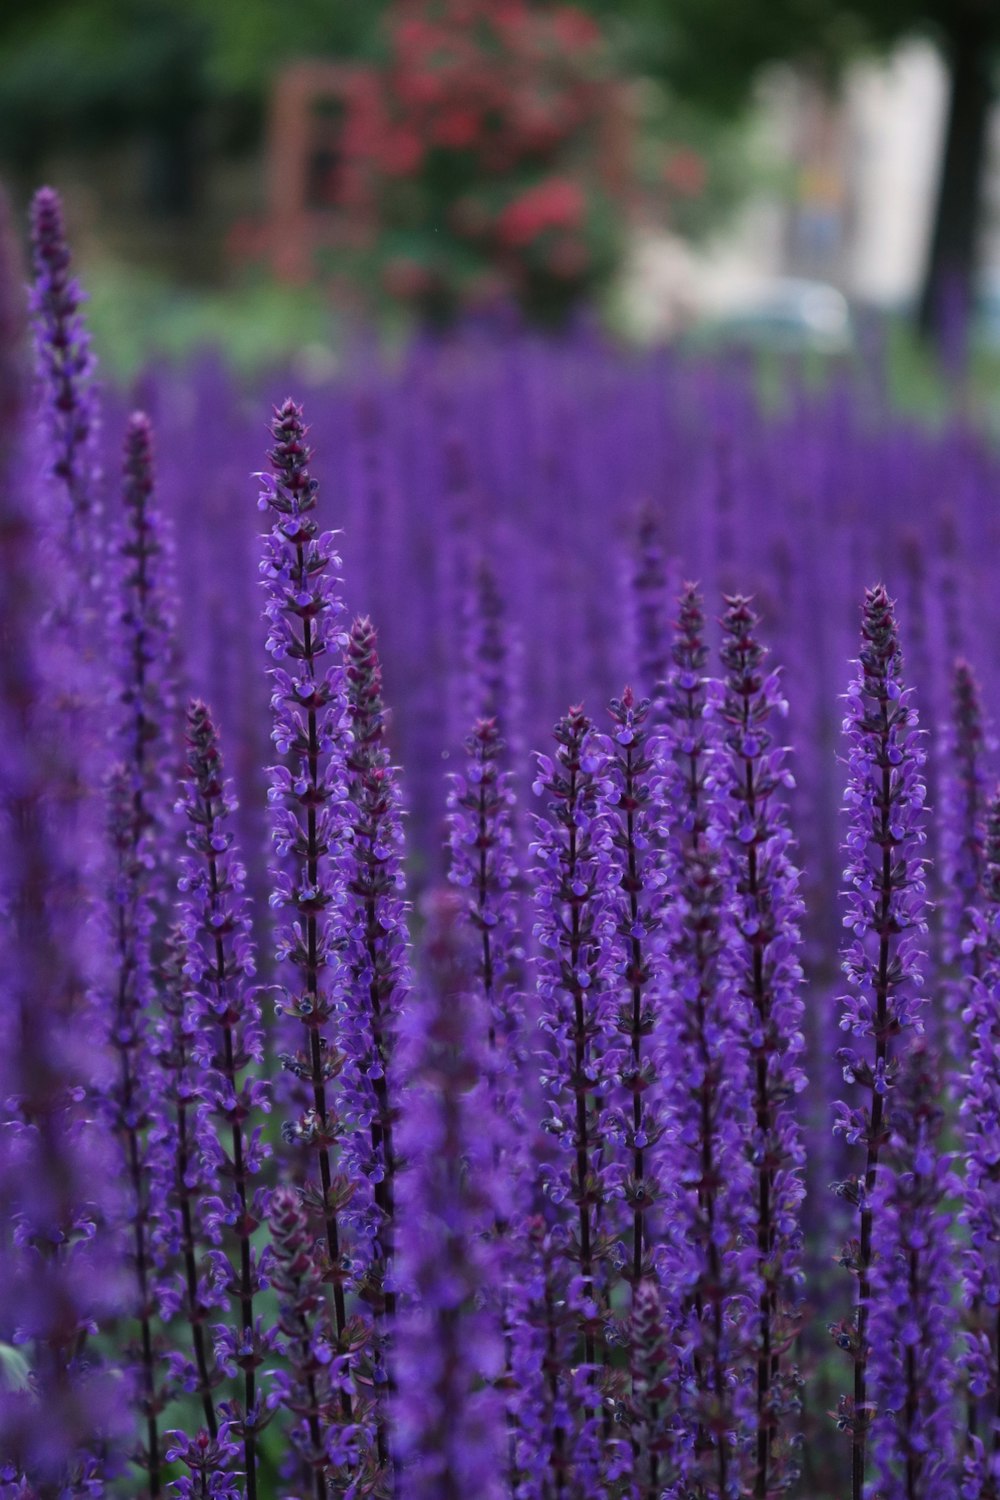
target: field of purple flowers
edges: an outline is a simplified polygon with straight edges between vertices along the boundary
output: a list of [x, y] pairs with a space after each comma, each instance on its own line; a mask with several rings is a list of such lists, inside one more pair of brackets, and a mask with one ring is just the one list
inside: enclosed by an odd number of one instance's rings
[[583, 330], [548, 340], [483, 326], [415, 344], [394, 363], [365, 345], [300, 407], [280, 376], [248, 392], [216, 358], [150, 369], [131, 393], [100, 387], [56, 194], [43, 189], [33, 207], [30, 311], [6, 224], [0, 249], [0, 1498], [135, 1496], [436, 1500], [769, 1500], [977, 1500], [1000, 1496], [1000, 798], [989, 708], [1000, 696], [1000, 456], [967, 422], [932, 431], [891, 411], [876, 358], [813, 389], [791, 372], [780, 404], [766, 410], [743, 362], [624, 351]]

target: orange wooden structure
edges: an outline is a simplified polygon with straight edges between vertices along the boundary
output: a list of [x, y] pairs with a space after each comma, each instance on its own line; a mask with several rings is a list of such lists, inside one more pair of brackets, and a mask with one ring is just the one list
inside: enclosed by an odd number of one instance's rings
[[304, 282], [314, 276], [324, 249], [361, 248], [370, 237], [371, 225], [357, 202], [348, 207], [344, 200], [343, 127], [348, 110], [363, 102], [365, 92], [379, 89], [378, 77], [370, 69], [321, 60], [304, 60], [287, 65], [278, 73], [273, 91], [265, 144], [265, 211], [261, 221], [243, 220], [233, 226], [229, 239], [230, 253], [238, 260], [265, 261], [276, 276], [285, 281]]

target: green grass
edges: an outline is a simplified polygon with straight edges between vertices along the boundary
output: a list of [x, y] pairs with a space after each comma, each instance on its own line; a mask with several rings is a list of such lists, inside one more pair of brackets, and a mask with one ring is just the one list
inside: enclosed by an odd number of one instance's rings
[[102, 367], [112, 379], [129, 380], [151, 357], [161, 355], [180, 359], [206, 347], [218, 350], [237, 373], [249, 374], [297, 355], [320, 372], [331, 365], [341, 340], [339, 321], [329, 295], [317, 287], [294, 287], [267, 280], [246, 280], [225, 291], [180, 288], [155, 275], [120, 264], [103, 262], [85, 267], [80, 276], [89, 294], [87, 316]]

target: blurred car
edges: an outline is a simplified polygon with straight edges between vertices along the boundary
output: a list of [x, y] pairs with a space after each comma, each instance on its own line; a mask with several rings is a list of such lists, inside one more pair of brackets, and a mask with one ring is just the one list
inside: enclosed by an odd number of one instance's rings
[[715, 340], [782, 352], [816, 352], [839, 355], [849, 350], [854, 341], [847, 299], [832, 284], [797, 278], [779, 278], [765, 284], [704, 325], [701, 331]]

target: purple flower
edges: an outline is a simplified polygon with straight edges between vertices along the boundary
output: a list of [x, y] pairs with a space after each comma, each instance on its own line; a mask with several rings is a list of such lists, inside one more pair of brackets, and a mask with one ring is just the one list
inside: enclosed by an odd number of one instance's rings
[[773, 720], [786, 709], [777, 671], [766, 671], [766, 651], [755, 638], [759, 620], [748, 599], [736, 595], [726, 599], [721, 656], [726, 675], [715, 693], [714, 714], [722, 726], [718, 809], [733, 892], [736, 971], [756, 1123], [750, 1151], [754, 1167], [758, 1272], [762, 1280], [757, 1371], [757, 1488], [767, 1495], [790, 1487], [796, 1475], [795, 1431], [798, 1400], [797, 1372], [786, 1356], [795, 1327], [803, 1273], [801, 1263], [804, 1147], [795, 1101], [807, 1083], [801, 1062], [804, 1046], [799, 921], [802, 912], [783, 790], [793, 784], [783, 749], [773, 745]]
[[[996, 1416], [1000, 1382], [1000, 1170], [1000, 909], [1000, 794], [993, 794], [985, 818], [981, 909], [972, 913], [972, 935], [975, 941], [976, 972], [967, 981], [967, 1003], [960, 1020], [969, 1039], [967, 1069], [962, 1076], [960, 1115], [966, 1163], [960, 1219], [969, 1239], [964, 1254], [963, 1296], [965, 1304], [966, 1348], [964, 1371], [968, 1387], [969, 1428], [974, 1435], [982, 1424], [990, 1447], [1000, 1445], [1000, 1422]], [[981, 1453], [975, 1460], [975, 1471], [985, 1474], [986, 1456]]]
[[116, 673], [115, 686], [120, 706], [116, 737], [117, 754], [129, 773], [140, 810], [137, 835], [146, 840], [148, 857], [161, 864], [163, 856], [158, 837], [166, 821], [166, 788], [174, 769], [171, 758], [172, 716], [175, 705], [174, 666], [174, 603], [170, 550], [161, 513], [155, 502], [152, 426], [146, 414], [137, 411], [128, 418], [123, 447], [122, 492], [123, 519], [113, 542], [119, 601], [112, 621]]
[[740, 995], [733, 960], [733, 935], [727, 918], [728, 896], [715, 855], [690, 849], [682, 856], [665, 916], [672, 963], [664, 1023], [664, 1044], [669, 1063], [666, 1129], [656, 1164], [668, 1188], [665, 1217], [668, 1239], [659, 1249], [663, 1299], [679, 1373], [672, 1459], [682, 1481], [677, 1494], [698, 1493], [720, 1500], [734, 1500], [753, 1486], [756, 1415], [752, 1371], [756, 1366], [761, 1283], [757, 1265], [754, 1178], [745, 1145], [753, 1122], [752, 1087], [745, 1044], [746, 1002]]
[[955, 665], [952, 678], [952, 710], [942, 737], [939, 824], [941, 873], [942, 959], [958, 976], [945, 982], [946, 1030], [939, 1039], [947, 1044], [955, 1067], [963, 1071], [968, 1065], [967, 1031], [961, 1016], [970, 980], [981, 977], [985, 951], [981, 940], [982, 924], [978, 916], [983, 900], [985, 819], [988, 796], [986, 756], [995, 746], [984, 725], [979, 686], [968, 663], [960, 660]]
[[894, 1091], [888, 1144], [878, 1170], [873, 1200], [874, 1238], [869, 1332], [871, 1398], [877, 1409], [870, 1437], [880, 1494], [887, 1500], [932, 1500], [955, 1491], [956, 1373], [952, 1356], [959, 1320], [952, 1296], [954, 1256], [945, 1204], [959, 1186], [939, 1145], [945, 1118], [940, 1104], [941, 1078], [924, 1045], [916, 1044], [903, 1059]]
[[595, 737], [605, 756], [600, 786], [602, 816], [609, 831], [611, 848], [608, 872], [613, 882], [608, 911], [614, 923], [615, 1022], [621, 1038], [618, 1053], [618, 1094], [606, 1121], [620, 1147], [624, 1173], [623, 1194], [628, 1217], [622, 1273], [634, 1289], [652, 1273], [647, 1227], [658, 1202], [658, 1183], [649, 1165], [663, 1133], [662, 1092], [659, 1086], [664, 1060], [657, 1035], [661, 993], [663, 905], [667, 895], [659, 796], [663, 788], [662, 744], [649, 735], [650, 701], [637, 699], [629, 686], [620, 698], [611, 700], [612, 735]]
[[670, 572], [664, 552], [659, 518], [653, 506], [648, 503], [643, 506], [639, 515], [635, 550], [628, 579], [628, 599], [631, 633], [631, 659], [635, 664], [640, 696], [649, 698], [652, 705], [652, 723], [659, 724], [662, 720], [670, 661]]
[[647, 1279], [638, 1283], [633, 1294], [629, 1335], [631, 1390], [628, 1407], [633, 1453], [633, 1485], [637, 1500], [659, 1500], [664, 1491], [664, 1481], [669, 1471], [669, 1458], [673, 1436], [670, 1419], [676, 1404], [678, 1391], [677, 1357], [667, 1325], [660, 1291], [656, 1281]]
[[505, 1373], [498, 1303], [488, 1295], [503, 1267], [485, 1231], [493, 1227], [500, 1206], [493, 1193], [497, 1170], [493, 1106], [486, 1070], [490, 1050], [482, 998], [470, 985], [470, 932], [460, 920], [461, 902], [449, 892], [431, 907], [427, 947], [433, 961], [430, 982], [406, 1016], [401, 1067], [405, 1080], [398, 1146], [409, 1167], [400, 1180], [399, 1218], [406, 1231], [399, 1250], [398, 1279], [403, 1290], [396, 1349], [398, 1395], [394, 1405], [395, 1461], [413, 1500], [461, 1500], [470, 1494], [496, 1500], [503, 1494], [504, 1407], [492, 1384]]
[[[402, 855], [403, 845], [399, 789], [385, 740], [386, 717], [374, 628], [366, 618], [351, 625], [346, 654], [347, 710], [352, 734], [346, 757], [351, 842], [346, 871], [345, 919], [347, 991], [342, 1041], [347, 1060], [344, 1077], [344, 1106], [351, 1128], [345, 1139], [345, 1156], [352, 1178], [366, 1184], [351, 1206], [351, 1222], [358, 1234], [358, 1253], [376, 1323], [375, 1359], [381, 1375], [391, 1358], [385, 1344], [395, 1311], [395, 1185], [397, 1158], [393, 1140], [394, 1118], [399, 1106], [395, 1061], [396, 1033], [410, 982]], [[387, 1449], [387, 1440], [380, 1426], [380, 1447]]]
[[31, 299], [42, 412], [50, 447], [50, 471], [55, 485], [65, 498], [64, 538], [68, 556], [75, 560], [80, 579], [86, 589], [97, 585], [100, 566], [99, 490], [100, 476], [95, 452], [99, 422], [98, 396], [94, 378], [96, 363], [81, 309], [85, 297], [70, 271], [71, 259], [64, 228], [61, 200], [55, 190], [45, 187], [37, 191], [32, 206], [32, 242], [35, 278]]
[[17, 327], [5, 221], [0, 229], [0, 497], [0, 815], [4, 851], [0, 866], [0, 1246], [0, 1342], [14, 1344], [23, 1363], [20, 1379], [11, 1378], [13, 1357], [9, 1355], [0, 1389], [0, 1484], [13, 1495], [96, 1491], [120, 1469], [128, 1419], [119, 1378], [92, 1335], [128, 1308], [128, 1289], [114, 1228], [121, 1210], [115, 1151], [104, 1116], [87, 1107], [88, 1089], [107, 1067], [90, 1009], [82, 1002], [93, 960], [93, 942], [80, 892], [74, 812], [76, 768], [54, 699], [63, 684], [53, 677], [42, 528], [29, 503], [31, 487], [16, 482], [14, 435], [2, 425], [19, 410], [15, 351], [5, 344]]
[[202, 1429], [193, 1439], [179, 1430], [165, 1433], [167, 1462], [182, 1462], [190, 1473], [171, 1483], [180, 1500], [242, 1500], [243, 1490], [238, 1481], [242, 1476], [233, 1470], [233, 1460], [238, 1458], [240, 1448], [230, 1435], [230, 1424], [223, 1423], [215, 1436]]
[[[526, 1075], [523, 958], [516, 903], [518, 875], [514, 854], [511, 821], [515, 800], [510, 773], [501, 769], [504, 746], [494, 719], [479, 720], [466, 742], [466, 772], [452, 775], [448, 798], [451, 865], [449, 872], [473, 946], [468, 985], [479, 1001], [478, 1014], [486, 1029], [485, 1080], [493, 1137], [493, 1184], [495, 1213], [496, 1263], [490, 1294], [499, 1300], [505, 1333], [505, 1374], [511, 1378], [511, 1326], [514, 1287], [522, 1272], [524, 1246], [517, 1225], [530, 1205], [530, 1160], [524, 1144], [528, 1123], [525, 1095]], [[511, 1463], [508, 1479], [513, 1487], [515, 1473]]]
[[[465, 743], [466, 769], [451, 776], [448, 798], [450, 862], [449, 879], [462, 894], [464, 914], [476, 938], [475, 985], [483, 1000], [489, 1043], [486, 1067], [497, 1117], [506, 1121], [512, 1135], [524, 1124], [521, 1091], [525, 1057], [522, 938], [518, 930], [517, 889], [519, 881], [511, 822], [516, 803], [511, 774], [501, 769], [505, 746], [494, 719], [479, 720]], [[514, 1150], [511, 1139], [504, 1150]]]
[[262, 1141], [262, 1116], [270, 1110], [269, 1086], [258, 1076], [263, 1054], [260, 1008], [250, 983], [256, 970], [244, 871], [226, 823], [236, 804], [226, 781], [217, 733], [205, 704], [194, 701], [187, 711], [188, 774], [179, 808], [186, 816], [188, 855], [181, 861], [181, 921], [186, 945], [184, 971], [192, 1014], [198, 1025], [191, 1042], [202, 1076], [196, 1108], [197, 1144], [217, 1191], [201, 1203], [206, 1237], [216, 1247], [231, 1239], [237, 1264], [221, 1249], [209, 1252], [212, 1279], [238, 1306], [238, 1323], [214, 1330], [217, 1365], [231, 1375], [243, 1370], [242, 1405], [229, 1425], [243, 1436], [248, 1500], [256, 1494], [256, 1433], [261, 1425], [256, 1373], [275, 1344], [273, 1330], [262, 1330], [254, 1311], [254, 1299], [268, 1285], [268, 1251], [258, 1257], [251, 1238], [267, 1215], [268, 1190], [252, 1185], [271, 1149]]
[[[343, 900], [343, 880], [338, 852], [344, 833], [344, 751], [346, 730], [340, 601], [332, 532], [320, 530], [315, 517], [317, 484], [308, 471], [310, 455], [301, 411], [290, 399], [275, 413], [269, 457], [273, 473], [261, 476], [260, 508], [271, 512], [273, 530], [265, 540], [261, 574], [267, 596], [268, 648], [276, 664], [272, 668], [273, 740], [282, 761], [271, 768], [269, 797], [275, 852], [272, 904], [282, 915], [277, 929], [277, 956], [292, 971], [278, 1004], [278, 1014], [300, 1022], [304, 1033], [304, 1047], [281, 1057], [284, 1067], [303, 1082], [306, 1099], [297, 1116], [282, 1128], [286, 1141], [313, 1154], [319, 1179], [309, 1184], [308, 1206], [322, 1218], [334, 1295], [337, 1339], [343, 1341], [347, 1320], [340, 1215], [355, 1185], [333, 1171], [332, 1149], [340, 1134], [340, 1123], [328, 1094], [344, 1060], [333, 1039], [340, 976], [338, 910]], [[343, 1392], [345, 1415], [350, 1415], [350, 1396]]]
[[605, 1152], [605, 1115], [620, 1067], [620, 1047], [613, 1010], [610, 959], [613, 919], [609, 906], [610, 830], [600, 802], [598, 774], [604, 760], [587, 716], [576, 706], [555, 726], [555, 757], [539, 755], [535, 791], [545, 798], [546, 814], [535, 818], [534, 866], [539, 1022], [548, 1044], [539, 1058], [546, 1115], [542, 1126], [553, 1136], [554, 1153], [542, 1166], [542, 1184], [553, 1229], [552, 1249], [562, 1262], [563, 1284], [559, 1293], [575, 1315], [579, 1345], [576, 1376], [562, 1370], [563, 1400], [577, 1411], [573, 1433], [563, 1436], [573, 1447], [581, 1482], [597, 1485], [602, 1469], [599, 1414], [599, 1369], [604, 1360], [602, 1329], [606, 1246], [600, 1226], [609, 1204], [622, 1190]]
[[709, 655], [704, 640], [704, 617], [701, 597], [693, 584], [686, 584], [680, 596], [671, 649], [672, 664], [668, 672], [664, 705], [665, 727], [671, 762], [670, 826], [673, 837], [682, 844], [700, 850], [709, 823], [717, 733], [714, 724], [706, 717], [707, 681], [704, 670]]
[[[326, 1285], [324, 1249], [315, 1243], [300, 1192], [284, 1184], [273, 1191], [269, 1206], [269, 1224], [273, 1249], [272, 1285], [278, 1300], [279, 1328], [284, 1348], [284, 1365], [272, 1374], [273, 1388], [269, 1404], [290, 1414], [292, 1424], [287, 1429], [294, 1463], [282, 1467], [319, 1500], [326, 1500], [331, 1491], [364, 1495], [382, 1475], [368, 1432], [371, 1421], [363, 1396], [354, 1402], [356, 1425], [344, 1419], [345, 1397], [351, 1398], [350, 1358], [338, 1351], [342, 1340], [331, 1320]], [[352, 1337], [366, 1338], [365, 1328], [347, 1326]]]
[[152, 1250], [157, 1269], [158, 1314], [165, 1325], [182, 1313], [191, 1327], [191, 1355], [183, 1354], [175, 1343], [167, 1355], [172, 1380], [178, 1388], [199, 1394], [209, 1436], [217, 1437], [218, 1423], [213, 1391], [222, 1378], [206, 1337], [206, 1324], [217, 1308], [227, 1304], [226, 1290], [202, 1267], [209, 1244], [200, 1204], [219, 1185], [215, 1164], [199, 1151], [195, 1124], [206, 1093], [204, 1074], [194, 1055], [194, 1043], [202, 1022], [190, 997], [190, 982], [184, 973], [187, 943], [184, 927], [178, 924], [169, 931], [158, 984], [163, 1015], [156, 1027], [154, 1046], [163, 1095], [151, 1126], [151, 1192], [160, 1205], [152, 1226]]
[[122, 492], [124, 516], [114, 546], [119, 601], [111, 619], [118, 715], [112, 729], [119, 760], [108, 779], [109, 837], [112, 860], [107, 919], [112, 975], [111, 990], [101, 1002], [108, 1043], [117, 1059], [118, 1080], [103, 1090], [105, 1109], [119, 1140], [130, 1196], [123, 1233], [131, 1243], [136, 1279], [136, 1313], [140, 1329], [136, 1400], [146, 1416], [146, 1454], [152, 1489], [158, 1489], [160, 1454], [156, 1417], [167, 1399], [157, 1380], [157, 1344], [153, 1324], [155, 1277], [153, 1261], [157, 1219], [170, 1215], [166, 1200], [155, 1191], [162, 1174], [155, 1161], [164, 1143], [157, 1125], [162, 1086], [153, 1040], [152, 1019], [156, 998], [153, 946], [154, 928], [166, 902], [163, 844], [167, 821], [167, 776], [168, 716], [173, 694], [170, 666], [170, 613], [163, 569], [162, 523], [153, 502], [152, 434], [147, 417], [135, 412], [128, 422], [124, 444]]
[[846, 730], [849, 774], [844, 803], [849, 816], [844, 924], [851, 936], [844, 951], [843, 968], [852, 989], [843, 998], [841, 1029], [866, 1045], [845, 1047], [838, 1052], [846, 1081], [867, 1091], [871, 1103], [853, 1106], [838, 1101], [835, 1128], [849, 1144], [864, 1148], [864, 1171], [837, 1185], [837, 1192], [859, 1216], [859, 1237], [847, 1240], [840, 1260], [858, 1279], [857, 1305], [852, 1318], [830, 1327], [836, 1343], [850, 1355], [854, 1365], [854, 1391], [842, 1404], [840, 1423], [852, 1433], [853, 1500], [862, 1500], [866, 1439], [873, 1413], [868, 1397], [866, 1373], [870, 1345], [868, 1327], [873, 1249], [873, 1200], [880, 1156], [892, 1125], [892, 1093], [897, 1075], [900, 1034], [921, 1028], [921, 945], [926, 929], [924, 890], [923, 829], [925, 790], [921, 774], [924, 759], [911, 692], [901, 682], [902, 661], [893, 609], [883, 585], [867, 590], [862, 617], [862, 640], [857, 677], [847, 692]]

